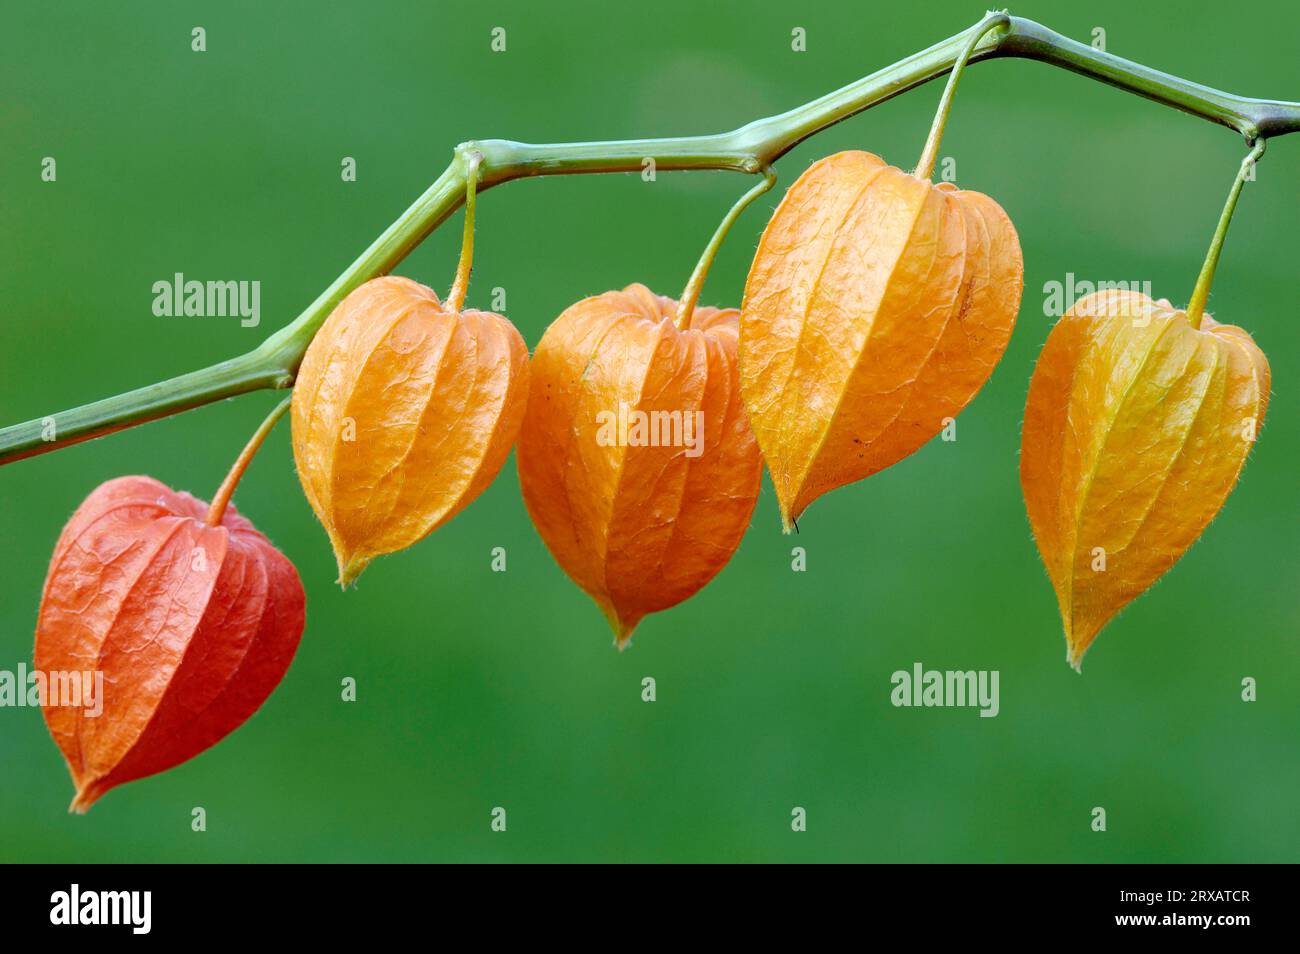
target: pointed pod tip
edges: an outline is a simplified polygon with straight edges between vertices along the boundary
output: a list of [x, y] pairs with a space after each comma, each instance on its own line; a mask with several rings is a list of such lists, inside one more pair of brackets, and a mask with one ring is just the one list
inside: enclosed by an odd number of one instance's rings
[[614, 609], [606, 609], [605, 614], [614, 636], [614, 644], [620, 653], [626, 650], [631, 644], [631, 638], [634, 631], [643, 617], [639, 616], [627, 619], [622, 618]]
[[91, 784], [80, 786], [68, 808], [68, 812], [72, 814], [85, 815], [103, 792], [99, 791]]
[[353, 584], [370, 563], [369, 559], [354, 555], [349, 556], [339, 555], [338, 559], [339, 571], [338, 583], [343, 591]]
[[798, 521], [807, 505], [799, 500], [798, 487], [792, 486], [792, 482], [788, 476], [774, 471], [769, 466], [769, 471], [779, 511], [783, 534], [798, 533]]
[[1082, 670], [1082, 661], [1085, 655], [1091, 647], [1104, 624], [1098, 626], [1085, 623], [1075, 619], [1070, 626], [1066, 627], [1064, 634], [1067, 648], [1066, 660], [1072, 669], [1081, 674]]
[[1082, 670], [1082, 659], [1087, 648], [1087, 644], [1080, 645], [1071, 640], [1067, 636], [1067, 651], [1066, 660], [1068, 665], [1077, 673], [1081, 674]]
[[633, 633], [640, 621], [640, 617], [632, 621], [612, 620], [615, 638], [614, 643], [620, 654], [630, 647]]

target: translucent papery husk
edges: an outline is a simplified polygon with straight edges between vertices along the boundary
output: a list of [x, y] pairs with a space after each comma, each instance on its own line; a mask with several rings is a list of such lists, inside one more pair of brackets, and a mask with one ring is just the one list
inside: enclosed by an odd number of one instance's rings
[[1023, 285], [1023, 263], [1017, 233], [1001, 207], [987, 196], [911, 175], [866, 152], [849, 150], [817, 161], [791, 186], [764, 231], [746, 283], [740, 330], [740, 379], [748, 415], [774, 484], [787, 531], [811, 502], [826, 492], [876, 473], [914, 452], [942, 429], [976, 395], [1005, 350], [1015, 322]]
[[1244, 330], [1204, 317], [1200, 330], [1192, 327], [1185, 312], [1136, 292], [1109, 290], [1082, 298], [1055, 324], [1039, 357], [1030, 384], [1022, 433], [1020, 479], [1033, 535], [1057, 595], [1067, 646], [1067, 661], [1078, 670], [1085, 651], [1110, 619], [1167, 571], [1195, 541], [1222, 506], [1236, 482], [1265, 415], [1270, 377], [1267, 359]]
[[[293, 564], [231, 506], [216, 527], [205, 523], [207, 504], [146, 476], [113, 479], [95, 490], [70, 519], [55, 548], [44, 589], [36, 630], [35, 663], [49, 687], [42, 700], [44, 718], [70, 769], [77, 792], [71, 808], [82, 813], [111, 788], [171, 768], [197, 755], [233, 731], [258, 709], [282, 679], [296, 651], [304, 625], [305, 596]], [[103, 694], [94, 705], [80, 693], [99, 673]], [[81, 679], [75, 706], [64, 696], [72, 679]]]
[[533, 356], [531, 393], [516, 455], [523, 497], [535, 525], [558, 564], [604, 610], [621, 648], [643, 616], [676, 605], [699, 591], [727, 564], [747, 529], [761, 483], [761, 460], [739, 396], [736, 359], [737, 311], [698, 307], [688, 330], [678, 330], [673, 320], [678, 303], [636, 284], [577, 302], [557, 318], [544, 335]]
[[472, 310], [446, 311], [433, 290], [408, 279], [389, 275], [358, 287], [334, 309], [307, 350], [294, 390], [292, 408], [293, 451], [304, 493], [329, 534], [338, 563], [340, 584], [350, 584], [375, 556], [395, 552], [419, 541], [462, 510], [490, 484], [507, 458], [523, 417], [528, 389], [528, 351], [520, 334], [504, 316]]

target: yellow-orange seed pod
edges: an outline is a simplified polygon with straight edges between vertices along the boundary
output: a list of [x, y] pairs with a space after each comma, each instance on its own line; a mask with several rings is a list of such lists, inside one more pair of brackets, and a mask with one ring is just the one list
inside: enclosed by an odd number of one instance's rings
[[1136, 292], [1110, 290], [1081, 298], [1053, 328], [1041, 353], [1030, 384], [1022, 432], [1021, 484], [1035, 539], [1058, 598], [1070, 664], [1078, 670], [1084, 653], [1105, 623], [1169, 569], [1195, 541], [1222, 506], [1238, 478], [1267, 408], [1270, 372], [1266, 358], [1245, 330], [1204, 317], [1199, 329], [1192, 326], [1186, 312]]
[[919, 449], [975, 396], [1006, 348], [1017, 315], [1023, 284], [1023, 263], [1017, 233], [1001, 207], [987, 196], [911, 175], [864, 151], [847, 151], [817, 161], [790, 187], [763, 234], [746, 283], [740, 333], [740, 372], [747, 413], [770, 471], [787, 531], [812, 501], [830, 490], [878, 472]]
[[512, 323], [500, 314], [445, 308], [431, 289], [409, 279], [390, 276], [369, 281], [349, 294], [332, 312], [306, 351], [293, 393], [292, 424], [295, 461], [306, 497], [325, 527], [335, 550], [342, 585], [352, 582], [372, 558], [411, 546], [459, 512], [490, 484], [505, 461], [522, 421], [528, 386], [528, 347]]

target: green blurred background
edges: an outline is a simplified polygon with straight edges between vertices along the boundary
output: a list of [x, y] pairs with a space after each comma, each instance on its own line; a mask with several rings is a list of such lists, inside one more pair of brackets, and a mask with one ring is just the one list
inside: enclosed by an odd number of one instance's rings
[[[1042, 64], [1007, 60], [974, 66], [961, 86], [942, 152], [956, 158], [959, 183], [994, 195], [1018, 225], [1026, 258], [1026, 294], [1014, 340], [992, 379], [960, 418], [956, 443], [933, 442], [887, 472], [823, 498], [805, 515], [798, 539], [783, 537], [769, 486], [733, 563], [694, 600], [644, 622], [630, 652], [615, 653], [602, 616], [554, 564], [528, 521], [512, 461], [478, 502], [418, 547], [375, 563], [354, 591], [340, 594], [326, 538], [300, 493], [283, 424], [240, 486], [236, 503], [298, 565], [308, 592], [308, 629], [286, 681], [245, 727], [189, 764], [110, 793], [86, 818], [67, 815], [71, 782], [36, 710], [0, 709], [0, 861], [480, 860], [485, 861], [1295, 861], [1298, 856], [1297, 466], [1300, 335], [1294, 293], [1300, 217], [1300, 136], [1273, 143], [1240, 204], [1210, 306], [1217, 317], [1250, 329], [1273, 363], [1275, 398], [1257, 450], [1219, 519], [1168, 576], [1102, 633], [1080, 677], [1067, 668], [1054, 597], [1032, 543], [1017, 483], [1018, 430], [1031, 367], [1051, 325], [1042, 310], [1045, 281], [1149, 279], [1156, 296], [1186, 302], [1243, 146], [1231, 132]], [[454, 143], [479, 136], [554, 141], [718, 132], [807, 101], [969, 26], [985, 9], [969, 3], [432, 3], [330, 5], [277, 3], [7, 3], [0, 17], [0, 423], [34, 418], [240, 353], [292, 318], [444, 169]], [[484, 307], [496, 285], [530, 346], [568, 303], [635, 280], [676, 296], [718, 219], [748, 181], [727, 172], [569, 177], [512, 183], [482, 197], [472, 304]], [[48, 556], [65, 520], [94, 485], [119, 474], [146, 473], [206, 498], [276, 396], [262, 392], [0, 469], [0, 670], [31, 660], [33, 627]], [[1294, 3], [1251, 4], [1249, 44], [1225, 35], [1220, 4], [1145, 5], [1017, 3], [1011, 10], [1086, 42], [1100, 25], [1111, 51], [1238, 93], [1300, 100]], [[779, 163], [783, 188], [817, 156], [863, 147], [909, 168], [918, 155], [941, 88], [932, 83], [814, 137]], [[890, 673], [919, 661], [929, 668], [1000, 670], [1001, 715], [890, 706]], [[263, 326], [246, 330], [235, 319], [154, 317], [151, 284], [179, 271], [192, 278], [261, 280]], [[734, 305], [775, 192], [744, 215], [715, 266], [703, 300]], [[460, 238], [457, 216], [398, 269], [441, 290], [450, 283]], [[58, 183], [40, 182], [41, 157], [57, 158]], [[340, 182], [341, 157], [357, 158], [358, 182]], [[807, 548], [808, 572], [790, 571], [791, 546]], [[492, 27], [507, 28], [507, 53], [489, 52]], [[508, 832], [489, 831], [492, 807], [508, 809]], [[508, 549], [508, 573], [490, 572], [490, 551]], [[1108, 832], [1090, 831], [1092, 806], [1107, 808]], [[191, 27], [206, 28], [208, 52], [190, 52]], [[1239, 700], [1244, 676], [1259, 680], [1258, 702]], [[808, 831], [791, 832], [791, 807], [807, 808]], [[339, 701], [345, 676], [359, 681], [359, 701]], [[190, 831], [192, 807], [207, 809], [208, 831]], [[808, 52], [790, 51], [793, 27], [807, 29]], [[658, 702], [640, 701], [644, 676], [657, 679]]]

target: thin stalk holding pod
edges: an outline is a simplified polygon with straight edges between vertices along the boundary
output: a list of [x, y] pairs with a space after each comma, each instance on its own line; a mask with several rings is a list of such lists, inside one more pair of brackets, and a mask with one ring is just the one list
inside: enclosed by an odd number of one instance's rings
[[1210, 290], [1229, 226], [1246, 179], [1265, 150], [1266, 140], [1260, 139], [1243, 160], [1230, 191], [1186, 311], [1189, 321], [1193, 328], [1199, 329]]
[[960, 75], [979, 42], [993, 29], [1000, 26], [1010, 27], [1010, 18], [1006, 12], [989, 12], [971, 31], [970, 38], [954, 64], [946, 85], [914, 175], [918, 178], [929, 180], [931, 176]]
[[447, 310], [457, 312], [461, 310], [467, 291], [472, 270], [477, 188], [480, 167], [483, 157], [481, 153], [475, 152], [468, 157], [466, 172], [465, 216], [462, 247], [455, 277], [446, 301]]
[[741, 196], [721, 221], [703, 252], [682, 294], [675, 317], [676, 326], [682, 330], [688, 329], [704, 282], [715, 257], [732, 226], [742, 212], [757, 198], [771, 189], [776, 181], [776, 173], [769, 165], [760, 170], [763, 180]]
[[206, 518], [206, 523], [211, 526], [219, 526], [236, 488], [253, 458], [275, 425], [290, 407], [292, 398], [288, 397], [280, 402], [262, 422], [234, 463], [212, 500]]

